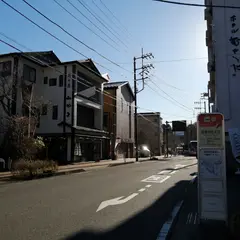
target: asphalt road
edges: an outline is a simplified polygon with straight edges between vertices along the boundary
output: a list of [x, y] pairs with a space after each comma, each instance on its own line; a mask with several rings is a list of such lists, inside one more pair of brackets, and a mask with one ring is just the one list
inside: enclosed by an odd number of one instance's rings
[[[96, 169], [83, 173], [18, 183], [5, 184], [0, 186], [0, 238], [4, 240], [19, 240], [66, 239], [75, 240], [79, 239], [83, 240], [92, 239], [140, 239], [155, 240], [163, 224], [167, 219], [171, 211], [176, 203], [183, 199], [185, 190], [197, 168], [196, 163], [196, 159], [187, 157], [175, 157], [170, 160], [164, 161], [149, 161], [115, 167]], [[111, 199], [115, 199], [106, 203], [101, 203]]]

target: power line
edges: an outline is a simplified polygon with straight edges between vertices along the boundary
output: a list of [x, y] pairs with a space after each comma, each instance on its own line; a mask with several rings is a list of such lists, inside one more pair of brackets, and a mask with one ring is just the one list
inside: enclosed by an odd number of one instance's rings
[[236, 9], [240, 9], [240, 7], [235, 6], [221, 5], [204, 4], [196, 4], [183, 2], [179, 2], [164, 0], [154, 0], [152, 1], [156, 1], [158, 2], [172, 4], [185, 6], [198, 7], [206, 7], [221, 8]]
[[[201, 57], [197, 58], [185, 58], [181, 59], [165, 60], [161, 60], [151, 61], [152, 64], [161, 63], [165, 63], [178, 62], [187, 61], [202, 60], [209, 59], [206, 57]], [[131, 62], [118, 62], [118, 64], [122, 64], [123, 66], [123, 64], [126, 65], [124, 64], [129, 65], [133, 63]]]
[[[85, 4], [85, 5], [95, 16], [96, 17], [98, 18], [98, 21], [102, 21], [105, 25], [118, 35], [118, 37], [121, 37], [119, 33], [110, 25], [107, 23], [106, 22], [101, 16], [94, 11], [93, 10], [93, 9], [89, 7], [89, 5], [85, 2], [83, 1], [85, 0], [78, 0], [80, 1]], [[101, 13], [102, 11], [94, 1], [92, 1], [92, 2], [97, 9], [100, 10]]]
[[105, 35], [114, 43], [119, 46], [120, 46], [118, 42], [117, 42], [107, 34], [98, 26], [89, 18], [81, 11], [71, 2], [69, 1], [71, 0], [67, 0], [68, 3], [79, 13], [86, 19], [96, 28], [104, 35]]
[[[42, 64], [43, 63], [47, 66], [62, 74], [64, 74], [64, 73], [55, 67], [46, 62], [44, 62], [31, 56], [31, 55], [29, 56], [22, 51], [16, 47], [0, 39], [0, 43], [1, 42], [18, 51], [24, 56], [24, 55], [27, 56], [27, 57], [39, 62]], [[80, 78], [83, 81], [78, 80], [79, 78], [77, 75], [78, 74], [72, 74], [78, 77], [76, 78], [71, 78], [71, 79], [84, 85], [88, 87], [92, 84], [84, 79]], [[11, 41], [15, 42], [15, 43], [24, 48], [30, 51], [34, 51], [33, 50], [21, 44], [15, 40], [7, 36], [3, 33], [0, 32], [0, 34]], [[103, 92], [97, 89], [96, 90], [96, 91], [101, 93], [104, 95], [105, 95], [114, 100], [120, 100], [120, 98], [117, 98], [110, 95], [109, 94], [108, 92], [104, 91]], [[155, 112], [155, 111], [137, 106], [138, 109], [140, 109], [148, 111]], [[165, 113], [161, 113], [169, 116], [182, 117], [180, 116], [174, 115], [170, 115]], [[45, 56], [41, 55], [42, 54], [38, 54], [36, 55], [43, 57], [45, 60]], [[109, 105], [114, 106], [114, 105], [103, 102]], [[52, 64], [56, 64], [56, 62], [51, 62]], [[126, 104], [125, 102], [124, 104], [128, 106], [127, 102]], [[88, 84], [88, 85], [85, 83], [83, 82], [87, 82]]]
[[120, 52], [119, 49], [118, 49], [102, 37], [97, 33], [94, 31], [83, 22], [73, 14], [69, 11], [62, 5], [56, 0], [52, 0], [60, 7], [70, 15], [77, 21], [90, 31], [98, 37], [107, 44], [111, 47]]
[[[110, 59], [106, 57], [95, 49], [91, 47], [82, 41], [80, 40], [65, 29], [60, 25], [45, 15], [40, 11], [33, 6], [25, 0], [21, 0], [25, 3], [31, 8], [47, 20], [59, 28], [68, 35], [70, 36], [78, 42], [83, 45], [87, 48], [96, 53], [101, 57], [105, 59], [114, 65], [117, 66], [122, 69], [129, 72], [130, 71], [126, 69], [121, 66]], [[1, 0], [3, 1], [5, 0]]]
[[102, 21], [98, 16], [97, 14], [92, 12], [92, 11], [87, 4], [80, 0], [76, 0], [93, 16], [93, 17], [101, 23], [101, 25], [105, 27], [105, 29], [106, 29], [120, 41], [118, 42], [121, 42], [124, 46], [128, 48], [128, 47], [114, 32], [110, 29], [108, 28], [110, 27], [106, 26], [106, 24], [102, 22]]
[[[158, 95], [166, 100], [170, 101], [171, 103], [176, 104], [176, 103], [179, 104], [179, 107], [186, 111], [190, 111], [189, 112], [191, 111], [190, 108], [189, 108], [184, 105], [180, 103], [176, 100], [173, 98], [168, 94], [164, 91], [158, 87], [158, 89], [169, 97], [171, 98], [169, 100], [168, 98], [161, 95], [160, 94], [157, 90], [153, 88], [148, 84], [146, 85], [153, 91], [158, 94]], [[154, 84], [156, 87], [158, 86]]]
[[[1, 42], [18, 51], [23, 55], [21, 56], [26, 56], [26, 57], [31, 59], [37, 62], [45, 65], [53, 69], [57, 72], [64, 75], [64, 72], [61, 71], [47, 63], [35, 58], [30, 55], [26, 54], [22, 51], [16, 47], [12, 45], [11, 44], [4, 41], [5, 40], [0, 39], [0, 43]], [[78, 74], [74, 74], [72, 75], [77, 76], [78, 79], [72, 78], [70, 79], [82, 84], [83, 85], [87, 87], [91, 87], [92, 86], [91, 83], [80, 77], [76, 75]], [[19, 43], [13, 39], [0, 32], [0, 34], [10, 40], [27, 49], [31, 51], [33, 51], [32, 50]], [[115, 100], [117, 100], [117, 98], [111, 96], [106, 92], [96, 89], [96, 92], [99, 92]], [[104, 102], [105, 103], [108, 105], [115, 107], [115, 105]], [[39, 56], [45, 58], [45, 57], [40, 54], [36, 54]], [[57, 62], [50, 62], [55, 64]], [[12, 99], [10, 100], [14, 101], [16, 100]], [[128, 104], [126, 103], [124, 104], [128, 106]], [[82, 81], [78, 80], [80, 79], [84, 81]], [[87, 84], [85, 83], [83, 82], [87, 82]], [[68, 87], [63, 87], [66, 88]], [[117, 103], [116, 104], [117, 106]], [[119, 104], [120, 106], [120, 103]]]
[[[117, 28], [119, 28], [115, 22], [111, 19], [112, 18], [108, 16], [102, 9], [99, 5], [98, 6], [94, 0], [92, 0], [92, 2], [96, 7], [108, 20], [109, 21]], [[121, 31], [123, 34], [127, 32]], [[125, 36], [130, 37], [128, 35]]]
[[150, 75], [154, 77], [155, 77], [155, 78], [160, 80], [161, 82], [167, 86], [179, 91], [185, 91], [182, 89], [180, 89], [168, 83], [164, 80], [156, 75], [152, 74]]
[[114, 13], [113, 15], [113, 13], [106, 5], [102, 0], [100, 0], [100, 2], [104, 7], [112, 16], [123, 28], [128, 34], [130, 34], [128, 30], [127, 29], [115, 15]]
[[[90, 57], [88, 57], [74, 48], [72, 47], [68, 44], [48, 31], [46, 30], [38, 24], [29, 18], [21, 12], [19, 11], [4, 0], [1, 0], [1, 1], [16, 12], [23, 17], [42, 30], [47, 33], [54, 38], [62, 43], [66, 46], [88, 59]], [[36, 8], [35, 11], [42, 15], [43, 16], [55, 25], [57, 26], [65, 32], [67, 32], [66, 30], [56, 23], [47, 17], [39, 11]], [[127, 70], [101, 54], [103, 58], [110, 60], [114, 65], [115, 65], [122, 69], [131, 73], [131, 71]], [[113, 71], [108, 68], [107, 68], [99, 63], [95, 61], [96, 64], [106, 69], [111, 72]], [[95, 52], [99, 55], [99, 53], [94, 49], [90, 47], [86, 44], [85, 45], [89, 47], [89, 49], [93, 50]], [[72, 37], [81, 43], [81, 41], [72, 35]], [[27, 1], [23, 0], [21, 0], [25, 2]], [[31, 4], [27, 3], [25, 3], [29, 5]], [[71, 35], [69, 32], [68, 34], [71, 36]], [[34, 9], [34, 7], [30, 7], [32, 8]]]
[[[66, 46], [74, 51], [87, 59], [88, 59], [88, 57], [82, 53], [71, 46], [67, 43], [63, 41], [59, 38], [45, 29], [22, 13], [22, 12], [19, 11], [4, 0], [0, 0], [9, 7], [20, 15], [24, 18], [31, 22], [31, 23], [39, 28], [43, 31], [51, 36], [55, 39], [57, 40]], [[98, 65], [107, 70], [112, 72], [113, 71], [97, 62], [94, 62]]]

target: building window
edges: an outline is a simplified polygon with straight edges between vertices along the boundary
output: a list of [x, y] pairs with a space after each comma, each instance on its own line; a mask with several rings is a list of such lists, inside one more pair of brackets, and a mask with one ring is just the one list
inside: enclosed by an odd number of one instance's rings
[[53, 120], [57, 120], [58, 118], [58, 107], [56, 104], [54, 107], [53, 105], [52, 112], [52, 118]]
[[34, 82], [35, 84], [36, 80], [36, 69], [29, 66], [25, 64], [23, 66], [23, 77], [25, 81]]
[[95, 117], [94, 114], [94, 109], [83, 106], [79, 104], [77, 104], [77, 126], [80, 126], [90, 128], [94, 128]]
[[56, 86], [57, 84], [57, 78], [50, 78], [49, 81], [49, 86]]
[[11, 75], [11, 70], [12, 62], [10, 61], [4, 61], [6, 62], [1, 62], [0, 65], [0, 73], [2, 77], [6, 77]]
[[121, 98], [121, 112], [123, 112], [123, 98]]
[[48, 84], [48, 77], [44, 77], [44, 84]]
[[59, 87], [62, 87], [63, 85], [63, 75], [60, 75], [59, 78]]
[[47, 115], [48, 105], [47, 104], [43, 104], [42, 107], [42, 115]]
[[106, 129], [108, 127], [109, 117], [109, 113], [104, 113], [103, 120], [103, 125]]

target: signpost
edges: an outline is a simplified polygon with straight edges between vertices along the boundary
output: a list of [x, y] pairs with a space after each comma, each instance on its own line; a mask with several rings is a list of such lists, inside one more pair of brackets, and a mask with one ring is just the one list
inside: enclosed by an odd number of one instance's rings
[[202, 114], [198, 115], [198, 184], [198, 210], [199, 222], [202, 222], [204, 220], [217, 220], [224, 221], [227, 225], [227, 207], [226, 184], [226, 170], [225, 147], [225, 139], [224, 118], [222, 114], [216, 113], [212, 113], [210, 114]]

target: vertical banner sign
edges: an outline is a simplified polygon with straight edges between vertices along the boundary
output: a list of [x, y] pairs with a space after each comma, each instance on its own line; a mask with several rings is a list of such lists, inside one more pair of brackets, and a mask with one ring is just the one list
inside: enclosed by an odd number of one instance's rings
[[225, 148], [225, 139], [224, 118], [222, 114], [214, 113], [210, 114], [202, 114], [198, 115], [198, 184], [198, 201], [199, 221], [204, 220], [218, 220], [227, 222], [227, 208], [226, 185], [226, 171]]

